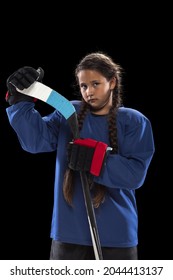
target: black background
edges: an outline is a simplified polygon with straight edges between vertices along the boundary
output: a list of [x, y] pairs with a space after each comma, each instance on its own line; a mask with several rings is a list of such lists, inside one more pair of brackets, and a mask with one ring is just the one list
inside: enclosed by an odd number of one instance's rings
[[[100, 3], [95, 7], [87, 2], [83, 7], [67, 5], [65, 9], [43, 6], [36, 10], [31, 7], [21, 7], [21, 12], [14, 12], [15, 7], [3, 11], [7, 16], [6, 21], [2, 21], [1, 47], [0, 58], [0, 125], [1, 171], [0, 204], [0, 259], [15, 259], [49, 259], [50, 241], [49, 235], [53, 203], [53, 193], [55, 158], [55, 153], [32, 155], [22, 150], [20, 146], [15, 133], [9, 125], [6, 113], [6, 109], [8, 105], [5, 101], [6, 85], [6, 78], [14, 71], [23, 66], [42, 67], [45, 71], [44, 83], [70, 99], [74, 99], [73, 91], [74, 69], [81, 58], [88, 53], [94, 51], [103, 51], [110, 55], [116, 62], [121, 64], [125, 71], [124, 80], [124, 105], [138, 110], [145, 114], [151, 121], [154, 135], [156, 150], [144, 184], [136, 193], [139, 213], [139, 259], [172, 259], [172, 239], [171, 192], [172, 184], [168, 178], [170, 170], [167, 156], [170, 149], [167, 142], [168, 136], [167, 125], [169, 128], [170, 118], [167, 109], [168, 105], [163, 74], [167, 58], [167, 51], [160, 46], [166, 42], [166, 35], [160, 16], [160, 11], [149, 6], [134, 7], [130, 5], [119, 8], [113, 8], [108, 2], [101, 10]], [[36, 107], [44, 116], [54, 109], [38, 100]], [[47, 13], [40, 12], [45, 8]]]

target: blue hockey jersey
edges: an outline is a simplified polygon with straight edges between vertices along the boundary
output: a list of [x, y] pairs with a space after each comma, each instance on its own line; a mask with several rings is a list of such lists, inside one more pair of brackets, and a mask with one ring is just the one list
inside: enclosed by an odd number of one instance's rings
[[[104, 202], [95, 211], [96, 218], [101, 244], [102, 246], [113, 247], [129, 247], [138, 245], [138, 214], [135, 195], [135, 190], [141, 187], [144, 183], [149, 166], [155, 150], [152, 129], [149, 119], [140, 112], [130, 108], [121, 107], [118, 111], [117, 119], [118, 141], [118, 145], [119, 149], [118, 154], [109, 154], [106, 160], [106, 163], [100, 176], [94, 178], [94, 181], [105, 186], [107, 191]], [[70, 128], [65, 118], [56, 110], [47, 116], [43, 117], [40, 114], [34, 107], [34, 103], [28, 102], [21, 102], [7, 108], [7, 114], [11, 125], [17, 134], [20, 143], [23, 149], [31, 153], [39, 153], [56, 151], [56, 164], [54, 188], [54, 201], [50, 236], [54, 239], [62, 242], [87, 245], [92, 245], [86, 210], [84, 201], [82, 188], [79, 174], [75, 171], [75, 190], [73, 200], [73, 207], [69, 206], [64, 199], [62, 190], [63, 178], [67, 165], [67, 145], [72, 139]], [[90, 138], [107, 143], [110, 147], [107, 117], [103, 115], [95, 115], [89, 112], [84, 121], [80, 136], [83, 138]], [[71, 101], [78, 112], [80, 105], [80, 101]]]

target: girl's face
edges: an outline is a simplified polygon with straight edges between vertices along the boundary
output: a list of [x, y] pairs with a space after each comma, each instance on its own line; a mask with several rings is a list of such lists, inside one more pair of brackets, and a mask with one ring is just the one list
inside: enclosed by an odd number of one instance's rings
[[96, 114], [102, 115], [108, 113], [110, 108], [112, 105], [112, 92], [116, 85], [116, 81], [115, 78], [109, 81], [101, 74], [97, 71], [93, 70], [83, 70], [78, 73], [78, 78], [80, 90], [83, 98], [91, 107], [91, 111]]

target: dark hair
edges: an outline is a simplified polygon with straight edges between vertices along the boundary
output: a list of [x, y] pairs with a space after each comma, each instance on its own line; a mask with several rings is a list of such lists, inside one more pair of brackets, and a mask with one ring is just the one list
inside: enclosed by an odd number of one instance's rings
[[[113, 78], [117, 79], [116, 80], [116, 85], [114, 89], [113, 95], [112, 106], [109, 111], [107, 118], [108, 120], [109, 132], [109, 136], [110, 146], [113, 148], [112, 153], [117, 153], [118, 151], [117, 131], [116, 118], [118, 108], [122, 105], [122, 73], [123, 69], [119, 64], [115, 63], [111, 57], [106, 54], [102, 52], [94, 52], [96, 53], [91, 53], [82, 58], [75, 70], [75, 76], [78, 85], [78, 73], [83, 70], [93, 70], [99, 72], [103, 76], [109, 81]], [[74, 180], [73, 171], [68, 168], [65, 174], [63, 188], [64, 196], [67, 202], [72, 205], [72, 199], [74, 187]], [[95, 207], [99, 207], [100, 203], [104, 202], [105, 192], [105, 186], [96, 184], [91, 184], [91, 187], [94, 188], [95, 194], [93, 201]], [[81, 130], [85, 117], [91, 108], [89, 106], [82, 97], [80, 110], [78, 114], [79, 130]]]

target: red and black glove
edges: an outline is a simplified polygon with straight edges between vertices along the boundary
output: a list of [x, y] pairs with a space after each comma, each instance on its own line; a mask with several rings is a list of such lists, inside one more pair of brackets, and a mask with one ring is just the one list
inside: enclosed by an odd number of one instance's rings
[[101, 173], [108, 151], [112, 150], [112, 148], [108, 147], [108, 145], [102, 142], [98, 141], [88, 138], [84, 139], [77, 139], [70, 143], [68, 151], [69, 167], [70, 169], [78, 171], [86, 171], [90, 173], [95, 176], [99, 176]]
[[20, 68], [7, 78], [6, 84], [8, 89], [6, 94], [5, 99], [9, 104], [10, 105], [12, 105], [22, 101], [26, 101], [35, 102], [36, 100], [35, 98], [28, 96], [17, 91], [16, 88], [18, 88], [20, 90], [26, 89], [27, 88], [33, 84], [36, 81], [42, 82], [42, 80], [44, 76], [44, 71], [40, 66], [37, 70], [31, 67], [27, 66]]

